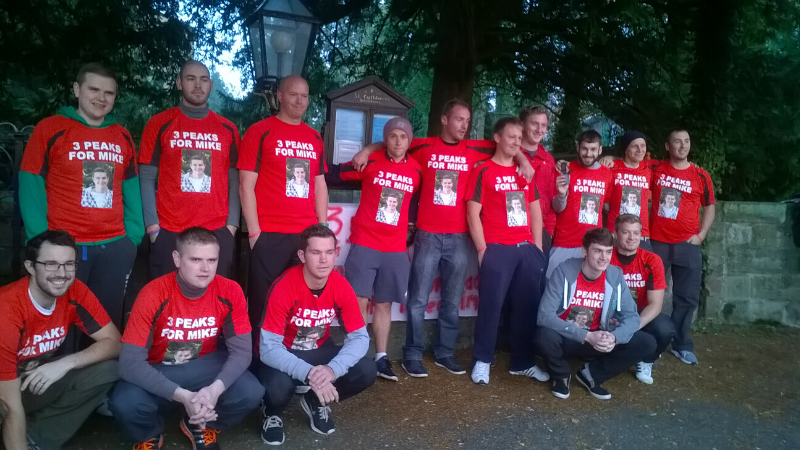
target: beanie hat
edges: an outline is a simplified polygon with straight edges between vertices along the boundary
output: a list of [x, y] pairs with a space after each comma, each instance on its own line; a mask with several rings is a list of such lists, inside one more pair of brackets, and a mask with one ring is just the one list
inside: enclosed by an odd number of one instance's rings
[[385, 143], [388, 139], [388, 136], [390, 132], [396, 129], [401, 130], [405, 132], [409, 140], [413, 139], [413, 131], [411, 123], [406, 119], [402, 117], [394, 117], [387, 122], [384, 127], [383, 132], [383, 140]]
[[620, 151], [624, 154], [628, 146], [635, 140], [640, 138], [646, 140], [646, 138], [644, 134], [638, 131], [628, 131], [620, 137], [618, 141], [620, 144]]

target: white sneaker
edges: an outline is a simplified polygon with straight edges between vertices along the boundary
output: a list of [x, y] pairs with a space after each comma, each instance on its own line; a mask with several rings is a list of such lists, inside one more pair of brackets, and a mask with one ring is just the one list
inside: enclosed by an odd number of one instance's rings
[[648, 384], [653, 384], [652, 371], [653, 363], [639, 362], [636, 365], [636, 378], [641, 382]]
[[519, 371], [508, 371], [512, 375], [517, 375], [526, 376], [530, 378], [533, 378], [541, 382], [547, 382], [550, 378], [549, 374], [541, 369], [536, 365], [535, 365], [527, 369]]
[[472, 381], [477, 384], [484, 385], [488, 385], [489, 381], [490, 364], [478, 361], [474, 365], [471, 375]]

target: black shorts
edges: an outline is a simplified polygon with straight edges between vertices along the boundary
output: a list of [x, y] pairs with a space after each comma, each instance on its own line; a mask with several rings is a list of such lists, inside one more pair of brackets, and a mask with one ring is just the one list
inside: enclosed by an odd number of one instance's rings
[[374, 303], [385, 303], [392, 302], [405, 304], [406, 300], [410, 267], [410, 261], [406, 252], [383, 252], [353, 244], [345, 262], [345, 277], [353, 288], [357, 296], [369, 298], [374, 297]]

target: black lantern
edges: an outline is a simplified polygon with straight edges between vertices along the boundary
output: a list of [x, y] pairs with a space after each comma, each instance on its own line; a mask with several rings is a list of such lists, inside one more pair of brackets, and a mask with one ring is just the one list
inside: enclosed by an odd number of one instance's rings
[[256, 92], [262, 91], [273, 92], [280, 79], [292, 75], [303, 75], [307, 55], [313, 45], [320, 22], [310, 12], [300, 0], [265, 0], [244, 23], [248, 29], [256, 80]]

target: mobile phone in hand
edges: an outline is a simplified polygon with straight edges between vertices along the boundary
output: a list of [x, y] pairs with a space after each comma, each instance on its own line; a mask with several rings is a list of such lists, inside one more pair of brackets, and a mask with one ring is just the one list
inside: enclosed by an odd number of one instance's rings
[[568, 166], [567, 162], [562, 161], [561, 164], [560, 171], [563, 176], [564, 176], [566, 185], [569, 185], [569, 181]]

